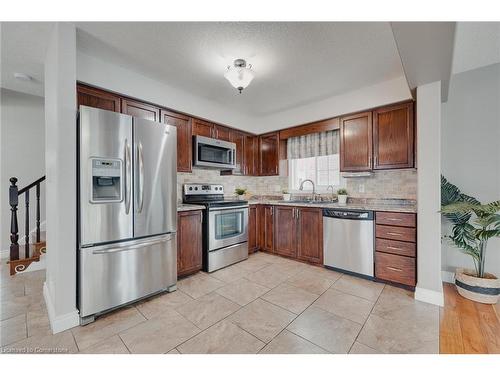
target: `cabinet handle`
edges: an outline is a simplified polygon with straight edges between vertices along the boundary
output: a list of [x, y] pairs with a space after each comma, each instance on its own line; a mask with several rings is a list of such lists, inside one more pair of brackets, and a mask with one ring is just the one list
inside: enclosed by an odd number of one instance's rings
[[372, 165], [372, 157], [370, 154], [368, 157], [368, 162], [370, 168]]
[[402, 234], [394, 232], [387, 232], [388, 235], [401, 236], [402, 236]]
[[403, 272], [403, 270], [398, 268], [387, 266], [386, 268], [393, 271], [399, 272]]
[[374, 165], [378, 165], [378, 156], [374, 156]]
[[402, 219], [396, 218], [389, 218], [386, 220], [395, 221], [402, 221]]
[[296, 214], [297, 212], [296, 217], [296, 219], [299, 220], [300, 214], [300, 209], [296, 209]]
[[388, 246], [386, 247], [389, 249], [398, 250], [402, 250], [402, 249], [398, 247]]

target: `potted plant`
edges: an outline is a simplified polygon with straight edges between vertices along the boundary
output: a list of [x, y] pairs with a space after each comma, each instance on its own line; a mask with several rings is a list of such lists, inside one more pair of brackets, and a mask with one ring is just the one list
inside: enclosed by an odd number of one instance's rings
[[245, 195], [247, 191], [247, 189], [243, 188], [236, 188], [235, 190], [235, 194], [236, 194], [239, 200], [240, 200], [244, 197], [242, 196]]
[[291, 197], [291, 194], [286, 190], [282, 190], [283, 198], [284, 201], [290, 201]]
[[474, 270], [464, 269], [457, 269], [455, 275], [455, 282], [459, 294], [466, 298], [483, 303], [494, 304], [498, 301], [500, 293], [500, 280], [494, 275], [485, 272], [485, 264], [487, 244], [489, 239], [495, 237], [500, 237], [500, 200], [486, 204], [482, 204], [476, 199], [463, 193], [454, 185], [441, 176], [441, 186], [442, 214], [453, 224], [451, 234], [444, 236], [464, 253], [471, 256], [474, 266]]
[[344, 188], [342, 188], [337, 190], [338, 203], [341, 205], [346, 205], [347, 201], [348, 193], [346, 189]]

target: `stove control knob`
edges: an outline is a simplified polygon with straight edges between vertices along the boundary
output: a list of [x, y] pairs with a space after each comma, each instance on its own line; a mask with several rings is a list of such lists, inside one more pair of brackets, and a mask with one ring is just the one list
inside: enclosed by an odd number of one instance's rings
[[192, 191], [194, 189], [191, 187], [189, 187], [189, 190]]
[[198, 189], [198, 187], [195, 187], [196, 192]]

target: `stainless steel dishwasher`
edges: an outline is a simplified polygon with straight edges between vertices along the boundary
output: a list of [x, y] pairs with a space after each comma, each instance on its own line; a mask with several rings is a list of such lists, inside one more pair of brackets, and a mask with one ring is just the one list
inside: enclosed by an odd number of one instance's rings
[[374, 234], [373, 211], [350, 210], [340, 209], [323, 209], [324, 265], [330, 267], [343, 271], [369, 277], [374, 277]]

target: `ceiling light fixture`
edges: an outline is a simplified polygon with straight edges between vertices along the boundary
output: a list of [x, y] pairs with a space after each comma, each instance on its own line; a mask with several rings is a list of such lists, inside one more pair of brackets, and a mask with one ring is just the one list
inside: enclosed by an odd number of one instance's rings
[[14, 77], [19, 80], [26, 81], [31, 81], [33, 79], [30, 75], [23, 73], [16, 72], [15, 74], [14, 72]]
[[250, 64], [247, 65], [246, 61], [243, 59], [235, 59], [233, 67], [229, 66], [228, 65], [227, 70], [224, 76], [230, 83], [232, 86], [238, 90], [241, 95], [242, 90], [248, 86], [254, 78], [255, 74], [252, 69], [252, 65]]

